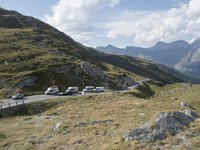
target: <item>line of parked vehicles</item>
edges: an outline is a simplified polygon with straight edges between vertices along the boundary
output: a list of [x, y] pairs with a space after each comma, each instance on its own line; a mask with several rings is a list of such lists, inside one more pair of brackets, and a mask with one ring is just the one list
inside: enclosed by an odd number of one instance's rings
[[[49, 87], [45, 92], [45, 95], [64, 95], [62, 96], [67, 95], [71, 95], [79, 93], [79, 88], [77, 87], [68, 87], [68, 89], [64, 92], [60, 92], [58, 86], [51, 86], [53, 87]], [[82, 91], [81, 93], [82, 95], [88, 93], [95, 93], [104, 92], [105, 88], [103, 87], [96, 87], [96, 88], [93, 86], [86, 86]], [[24, 98], [24, 94], [20, 93], [15, 94], [17, 95], [12, 96], [12, 99], [15, 100], [19, 100]]]
[[[72, 94], [77, 93], [79, 92], [79, 88], [77, 87], [68, 87], [68, 88], [65, 92], [61, 93], [59, 93], [59, 88], [56, 86], [52, 86], [54, 87], [50, 87], [45, 91], [45, 95], [74, 95]], [[105, 88], [103, 87], [96, 87], [96, 88], [93, 86], [87, 86], [82, 90], [82, 94], [89, 93], [93, 93], [104, 92]]]
[[[68, 87], [68, 89], [64, 92], [61, 93], [59, 90], [58, 86], [51, 86], [53, 87], [49, 87], [45, 92], [45, 95], [72, 95], [76, 93], [79, 93], [79, 88], [77, 87]], [[87, 86], [81, 91], [82, 95], [88, 93], [95, 93], [104, 92], [105, 90], [105, 88], [103, 87], [96, 87], [96, 88], [93, 86]], [[132, 86], [128, 87], [126, 87], [127, 90], [138, 89], [141, 83], [151, 81], [151, 79], [147, 78], [141, 81], [135, 82], [136, 83]], [[13, 96], [12, 97], [13, 100], [23, 99], [24, 98], [24, 94], [20, 93], [17, 94]]]

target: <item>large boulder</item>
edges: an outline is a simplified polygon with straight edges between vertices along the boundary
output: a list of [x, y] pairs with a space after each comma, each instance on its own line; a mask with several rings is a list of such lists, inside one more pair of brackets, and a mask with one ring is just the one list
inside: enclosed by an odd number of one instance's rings
[[168, 133], [169, 134], [173, 136], [182, 131], [184, 126], [187, 126], [197, 118], [198, 118], [198, 115], [194, 112], [190, 110], [185, 110], [185, 112], [178, 112], [180, 111], [174, 112], [161, 112], [157, 114], [156, 119], [153, 125], [148, 124], [145, 126], [138, 128], [134, 129], [131, 131], [125, 134], [125, 139], [126, 141], [133, 140], [145, 141], [150, 142], [154, 142], [158, 140], [161, 140], [166, 139]]

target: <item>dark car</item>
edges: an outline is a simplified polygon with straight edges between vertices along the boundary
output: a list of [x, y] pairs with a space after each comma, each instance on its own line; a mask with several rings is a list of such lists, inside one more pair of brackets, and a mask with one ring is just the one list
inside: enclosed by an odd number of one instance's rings
[[20, 93], [17, 94], [13, 96], [12, 97], [13, 100], [19, 100], [24, 98], [24, 94]]
[[71, 90], [66, 90], [66, 92], [64, 92], [64, 95], [73, 95], [73, 91]]

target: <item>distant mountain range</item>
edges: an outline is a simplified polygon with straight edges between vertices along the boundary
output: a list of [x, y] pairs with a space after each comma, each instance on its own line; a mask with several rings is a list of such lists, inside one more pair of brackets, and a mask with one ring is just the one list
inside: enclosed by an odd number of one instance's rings
[[97, 47], [96, 49], [103, 52], [111, 54], [118, 54], [123, 55], [134, 56], [147, 59], [152, 60], [159, 63], [164, 64], [170, 67], [172, 67], [182, 72], [192, 76], [200, 78], [200, 39], [196, 39], [193, 43], [190, 44], [183, 40], [180, 40], [169, 43], [165, 43], [160, 41], [155, 44], [154, 46], [147, 48], [129, 46], [125, 48], [118, 48], [114, 46], [110, 45], [109, 45], [105, 47]]

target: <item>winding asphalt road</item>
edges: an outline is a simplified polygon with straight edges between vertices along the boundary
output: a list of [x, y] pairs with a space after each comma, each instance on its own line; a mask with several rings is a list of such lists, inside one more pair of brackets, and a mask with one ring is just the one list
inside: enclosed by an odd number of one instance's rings
[[[46, 100], [60, 98], [69, 97], [71, 96], [58, 95], [48, 95], [42, 94], [40, 95], [26, 96], [22, 99], [18, 100], [6, 99], [1, 100], [0, 107], [0, 109], [4, 109], [5, 108], [14, 106], [25, 103], [28, 103], [40, 101], [44, 101]], [[92, 95], [103, 94], [101, 93], [88, 93], [86, 94], [84, 95]], [[73, 94], [72, 96], [83, 96], [80, 91], [78, 94]], [[106, 93], [108, 92], [103, 92]]]
[[[54, 99], [59, 98], [68, 97], [70, 96], [56, 95], [47, 95], [43, 94], [41, 95], [36, 95], [24, 97], [24, 99], [20, 100], [4, 99], [3, 98], [0, 102], [0, 109], [4, 109], [5, 108], [14, 106], [25, 103], [29, 103], [33, 102], [42, 101], [50, 99]], [[128, 88], [129, 89], [135, 89], [137, 88], [139, 84], [150, 81], [150, 79], [146, 79], [144, 80], [135, 82], [138, 83], [133, 86]], [[87, 93], [84, 95], [92, 95], [107, 94], [111, 92], [104, 92], [102, 93]], [[74, 96], [82, 96], [81, 91], [77, 94], [71, 95]], [[122, 91], [116, 91], [119, 92], [124, 92], [128, 90], [124, 90]]]

